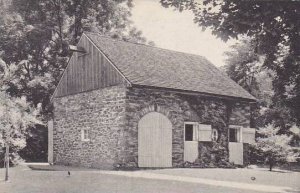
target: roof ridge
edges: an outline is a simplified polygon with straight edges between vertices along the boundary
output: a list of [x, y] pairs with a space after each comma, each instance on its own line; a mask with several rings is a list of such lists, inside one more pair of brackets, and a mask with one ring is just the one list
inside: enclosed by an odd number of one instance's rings
[[173, 50], [159, 47], [155, 46], [153, 46], [141, 43], [126, 41], [118, 39], [115, 39], [105, 35], [99, 33], [93, 32], [84, 32], [82, 33], [88, 34], [92, 34], [103, 37], [107, 39], [109, 39], [113, 41], [123, 42], [133, 44], [140, 46], [150, 47], [152, 48], [164, 50], [170, 52], [175, 52], [183, 54], [186, 54], [194, 56], [200, 57], [208, 61], [214, 66], [217, 67], [205, 57], [201, 55], [190, 53], [185, 52], [181, 51]]
[[[89, 32], [84, 32], [84, 35], [107, 57], [132, 84], [138, 85], [159, 86], [167, 88], [186, 90], [194, 90], [199, 92], [214, 93], [220, 95], [225, 95], [233, 97], [239, 97], [252, 100], [256, 100], [253, 96], [239, 85], [207, 59], [203, 56], [194, 54], [181, 52], [153, 46], [113, 38], [99, 33]], [[183, 73], [188, 73], [192, 74], [179, 78], [182, 74], [176, 70], [171, 72], [170, 69], [174, 64], [182, 66]], [[139, 51], [137, 50], [141, 50], [137, 56], [132, 56], [131, 53]], [[150, 76], [146, 74], [151, 72], [155, 73]], [[135, 63], [139, 63], [139, 67], [136, 67]], [[171, 75], [175, 77], [162, 77]], [[149, 53], [156, 57], [152, 58]], [[196, 67], [190, 68], [193, 64]], [[197, 71], [197, 75], [193, 73]], [[167, 57], [172, 57], [171, 59]], [[120, 58], [121, 55], [122, 61]]]

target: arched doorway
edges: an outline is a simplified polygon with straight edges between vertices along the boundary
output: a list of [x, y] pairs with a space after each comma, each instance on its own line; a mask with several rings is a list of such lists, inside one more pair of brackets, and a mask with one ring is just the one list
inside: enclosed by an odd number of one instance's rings
[[151, 112], [142, 117], [138, 124], [138, 163], [139, 167], [172, 167], [172, 125], [170, 121], [167, 117], [160, 113], [156, 112]]

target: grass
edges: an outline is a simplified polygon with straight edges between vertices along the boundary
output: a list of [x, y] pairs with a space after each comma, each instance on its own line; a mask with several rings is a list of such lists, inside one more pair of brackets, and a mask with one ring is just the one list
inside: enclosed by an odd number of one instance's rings
[[[144, 170], [142, 171], [153, 173], [172, 175], [203, 178], [218, 180], [227, 181], [231, 181], [247, 183], [257, 184], [285, 186], [289, 186], [295, 188], [300, 188], [300, 172], [297, 172], [297, 167], [293, 170], [285, 170], [280, 168], [276, 168], [272, 171], [268, 171], [268, 167], [261, 166], [252, 169], [242, 168], [231, 169], [211, 168], [182, 168], [160, 169], [139, 169], [139, 171]], [[99, 171], [96, 169], [85, 168], [65, 166], [51, 165], [28, 165], [32, 170], [51, 171]], [[252, 180], [254, 176], [255, 180]]]
[[[259, 192], [248, 191], [222, 187], [191, 183], [187, 183], [161, 180], [151, 179], [133, 178], [114, 175], [102, 174], [98, 171], [82, 170], [82, 168], [58, 167], [49, 166], [49, 168], [42, 167], [43, 170], [31, 170], [30, 168], [22, 166], [24, 167], [15, 167], [10, 170], [10, 177], [11, 181], [8, 183], [0, 181], [0, 192], [3, 193], [159, 193], [178, 193], [182, 192], [187, 193], [234, 193], [257, 193]], [[4, 169], [0, 169], [0, 179], [4, 174]], [[67, 171], [71, 170], [71, 176], [68, 176]], [[53, 170], [49, 170], [50, 167]]]
[[[252, 191], [248, 191], [215, 186], [210, 186], [201, 184], [185, 183], [169, 181], [150, 179], [129, 178], [122, 176], [102, 174], [100, 170], [84, 168], [64, 166], [51, 165], [40, 165], [34, 164], [28, 166], [20, 166], [10, 169], [10, 183], [0, 182], [0, 193], [51, 193], [55, 192], [64, 193], [94, 193], [103, 192], [108, 193], [113, 192], [124, 193], [128, 192], [133, 193], [152, 193], [156, 192], [165, 193], [171, 192], [202, 193], [218, 193], [222, 192], [239, 193], [255, 193]], [[294, 189], [300, 189], [300, 173], [296, 172], [276, 169], [270, 173], [267, 168], [263, 168], [247, 169], [243, 168], [231, 169], [219, 169], [215, 168], [205, 169], [179, 168], [173, 168], [171, 169], [164, 169], [132, 171], [135, 172], [162, 174], [177, 176], [189, 177], [228, 181], [241, 182], [255, 185], [256, 184], [279, 186], [290, 187]], [[4, 177], [4, 169], [0, 169], [0, 181]], [[71, 171], [71, 176], [68, 176], [67, 171]], [[251, 180], [251, 177], [255, 177], [255, 180]]]
[[[165, 170], [152, 171], [150, 172], [155, 173], [173, 175], [180, 176], [195, 177], [211, 179], [217, 180], [228, 181], [240, 182], [245, 183], [258, 184], [278, 186], [288, 186], [294, 188], [300, 189], [300, 172], [291, 171], [287, 170], [275, 169], [273, 171], [269, 171], [268, 168], [261, 168], [249, 169], [245, 168], [227, 169], [214, 168], [208, 169], [189, 169], [175, 169]], [[252, 180], [253, 176], [256, 180]]]

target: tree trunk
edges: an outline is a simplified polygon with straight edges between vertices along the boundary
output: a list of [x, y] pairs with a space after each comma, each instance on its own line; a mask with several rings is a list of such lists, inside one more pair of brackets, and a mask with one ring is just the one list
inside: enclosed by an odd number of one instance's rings
[[9, 145], [7, 141], [6, 146], [5, 161], [6, 172], [5, 173], [5, 181], [8, 181], [9, 179], [8, 173], [9, 171]]
[[273, 159], [271, 157], [269, 160], [269, 171], [272, 171], [272, 169], [274, 165]]
[[273, 166], [270, 162], [269, 167], [269, 171], [272, 171], [272, 168]]

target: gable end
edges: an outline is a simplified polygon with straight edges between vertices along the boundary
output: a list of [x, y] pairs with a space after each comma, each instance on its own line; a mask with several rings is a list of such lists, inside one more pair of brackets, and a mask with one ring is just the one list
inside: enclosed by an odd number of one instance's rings
[[77, 45], [85, 49], [87, 53], [82, 53], [74, 52], [71, 57], [66, 68], [54, 93], [52, 98], [65, 96], [93, 90], [121, 84], [128, 81], [115, 67], [109, 60], [93, 43], [87, 36], [83, 35], [79, 41]]

